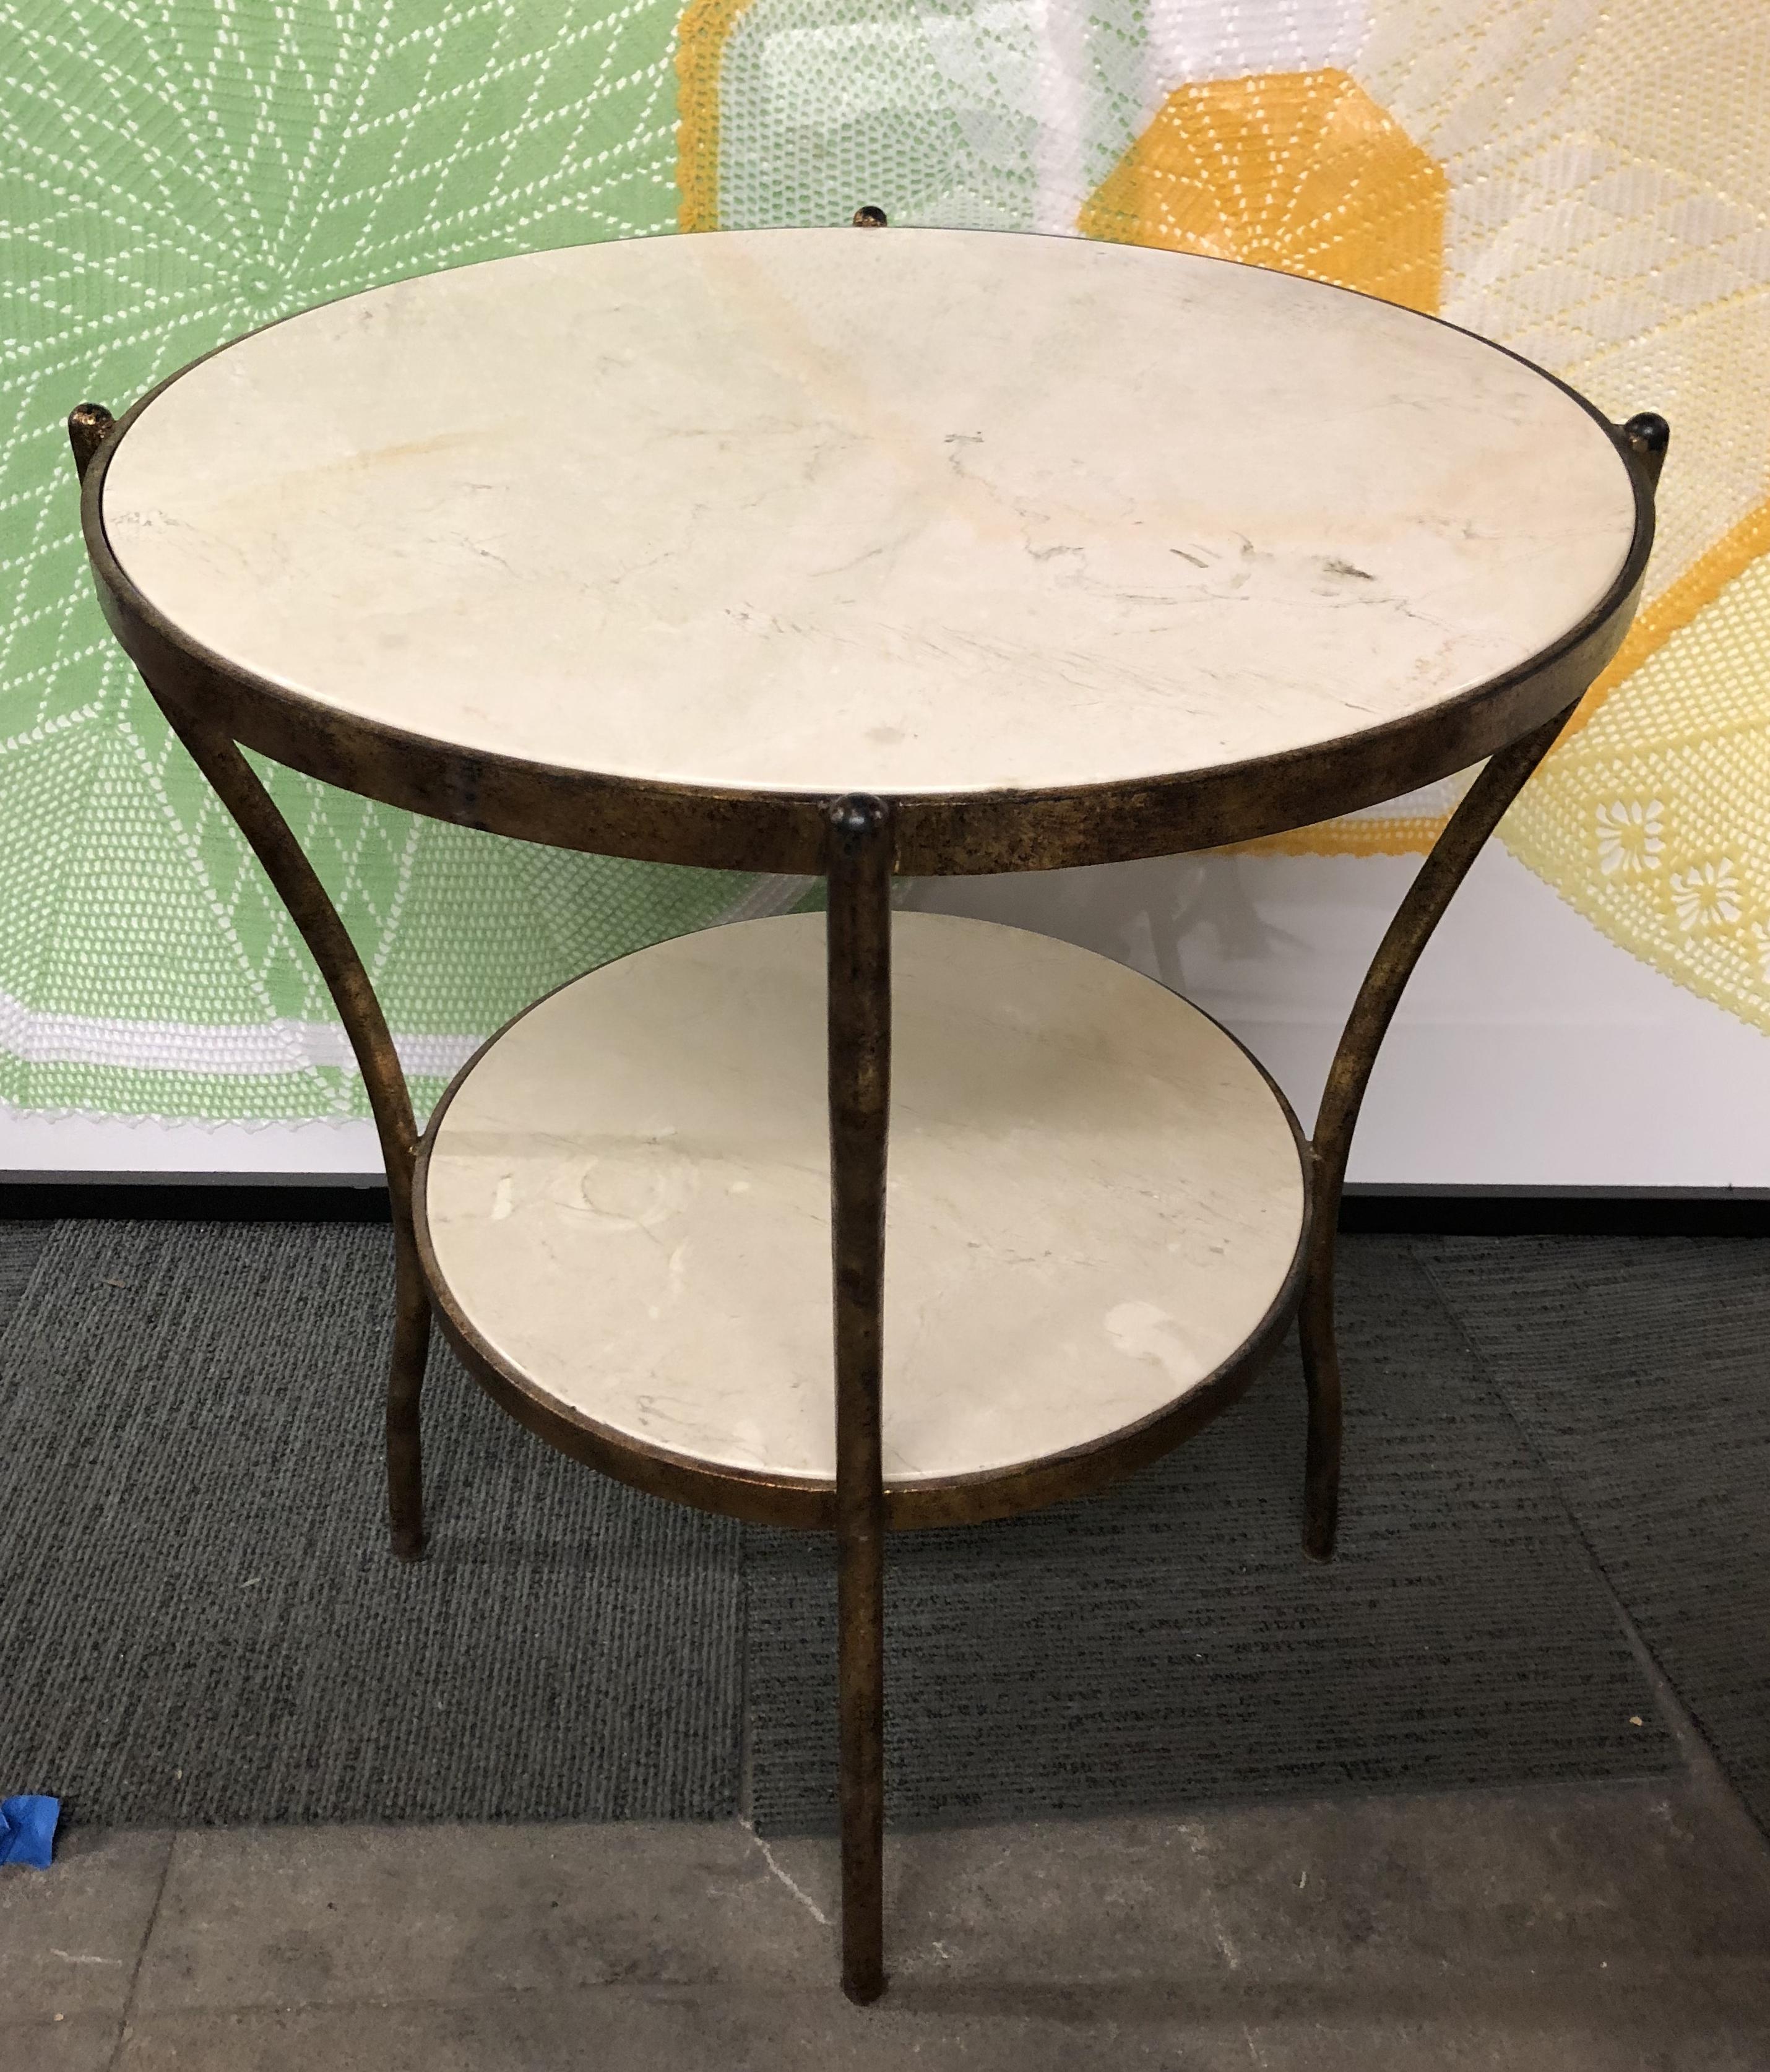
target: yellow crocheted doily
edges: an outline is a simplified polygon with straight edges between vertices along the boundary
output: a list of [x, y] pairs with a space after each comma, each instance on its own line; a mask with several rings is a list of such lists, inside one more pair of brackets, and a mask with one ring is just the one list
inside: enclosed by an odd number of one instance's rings
[[[1513, 852], [1619, 943], [1683, 984], [1770, 1031], [1764, 931], [1770, 922], [1770, 138], [1760, 82], [1770, 72], [1770, 7], [1684, 0], [1673, 23], [1660, 0], [1322, 0], [1308, 11], [1226, 3], [1205, 11], [1093, 0], [1084, 13], [990, 0], [912, 10], [891, 0], [692, 0], [678, 40], [682, 227], [843, 220], [859, 200], [887, 205], [894, 220], [1052, 228], [1214, 253], [1310, 274], [1444, 315], [1550, 368], [1617, 419], [1652, 408], [1673, 425], [1645, 606], [1628, 643], [1501, 831]], [[1274, 847], [1316, 853], [1409, 853], [1430, 845], [1462, 789], [1455, 778], [1403, 800], [1283, 837]]]
[[1078, 226], [1084, 235], [1231, 258], [1357, 288], [1427, 313], [1438, 310], [1443, 272], [1445, 174], [1345, 71], [1329, 69], [1188, 84], [1176, 88], [1081, 212]]

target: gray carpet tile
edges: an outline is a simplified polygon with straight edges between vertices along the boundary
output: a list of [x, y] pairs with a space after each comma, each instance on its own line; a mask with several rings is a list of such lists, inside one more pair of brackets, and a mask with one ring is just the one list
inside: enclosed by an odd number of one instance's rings
[[433, 1355], [426, 1404], [432, 1558], [405, 1568], [385, 1552], [379, 1424], [392, 1287], [389, 1232], [359, 1226], [88, 1223], [58, 1225], [0, 1343], [0, 1786], [61, 1794], [73, 1821], [115, 1824], [461, 1819], [717, 1818], [735, 1812], [740, 1741], [741, 1600], [735, 1527], [637, 1494], [552, 1454], [495, 1408], [444, 1355]]
[[1770, 1829], [1770, 1242], [1742, 1239], [1559, 1238], [1419, 1240], [1415, 1248], [1534, 1447], [1641, 1634], [1761, 1824]]
[[53, 1228], [51, 1221], [22, 1219], [0, 1222], [0, 1331], [3, 1331], [18, 1305]]
[[[1308, 1564], [1299, 1550], [1303, 1424], [1300, 1368], [1289, 1347], [1239, 1406], [1153, 1470], [1094, 1498], [1002, 1524], [893, 1536], [887, 1571], [889, 1819], [908, 1823], [1156, 1809], [1264, 1795], [1643, 1775], [1675, 1767], [1677, 1759], [1602, 1582], [1554, 1490], [1405, 1240], [1362, 1238], [1345, 1244], [1340, 1287], [1349, 1414], [1341, 1553], [1331, 1568]], [[834, 1813], [834, 1590], [828, 1540], [758, 1531], [745, 1534], [751, 1804], [763, 1832], [828, 1828]]]

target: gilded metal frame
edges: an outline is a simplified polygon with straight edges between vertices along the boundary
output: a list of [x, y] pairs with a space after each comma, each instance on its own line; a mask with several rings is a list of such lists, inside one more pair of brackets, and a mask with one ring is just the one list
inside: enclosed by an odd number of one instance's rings
[[[1088, 1491], [1160, 1456], [1245, 1391], [1296, 1317], [1302, 1335], [1308, 1409], [1304, 1546], [1320, 1560], [1333, 1552], [1341, 1446], [1341, 1390], [1333, 1313], [1336, 1225], [1351, 1139], [1379, 1046], [1420, 955], [1483, 845], [1627, 631], [1645, 571], [1668, 427], [1650, 414], [1616, 427], [1567, 389], [1615, 439], [1633, 483], [1637, 524], [1624, 567], [1603, 600], [1551, 648], [1444, 705], [1326, 746], [1160, 779], [1049, 791], [873, 798], [734, 792], [622, 779], [467, 752], [334, 711], [249, 675], [187, 638], [136, 590], [110, 550], [101, 508], [108, 460], [156, 388], [117, 424], [100, 405], [80, 405], [68, 427], [82, 484], [82, 525], [104, 612], [166, 717], [240, 827], [316, 959], [363, 1071], [387, 1167], [396, 1245], [396, 1326], [386, 1408], [390, 1527], [395, 1553], [416, 1559], [423, 1545], [419, 1397], [433, 1314], [470, 1372], [508, 1413], [561, 1451], [654, 1493], [749, 1519], [834, 1529], [838, 1541], [844, 1990], [862, 2003], [883, 1992], [883, 1544], [887, 1529], [996, 1518]], [[889, 1087], [891, 878], [1039, 870], [1186, 853], [1255, 839], [1364, 807], [1444, 777], [1488, 759], [1408, 890], [1358, 991], [1308, 1143], [1275, 1086], [1299, 1146], [1306, 1206], [1296, 1258], [1269, 1312], [1232, 1360], [1168, 1410], [1101, 1441], [1012, 1472], [910, 1486], [885, 1482], [880, 1440], [885, 1166]], [[501, 1363], [456, 1303], [438, 1271], [423, 1218], [425, 1179], [437, 1125], [473, 1063], [456, 1079], [420, 1141], [404, 1076], [373, 988], [331, 901], [244, 754], [245, 746], [331, 783], [408, 810], [527, 840], [649, 861], [827, 876], [836, 1471], [834, 1486], [707, 1469], [561, 1411]]]

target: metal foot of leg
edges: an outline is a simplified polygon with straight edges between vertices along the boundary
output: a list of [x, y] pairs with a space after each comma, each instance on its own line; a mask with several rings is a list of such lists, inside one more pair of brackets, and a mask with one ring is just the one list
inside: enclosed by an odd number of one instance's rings
[[1299, 1322], [1308, 1408], [1305, 1480], [1304, 1548], [1309, 1557], [1324, 1563], [1333, 1557], [1337, 1535], [1341, 1449], [1341, 1389], [1334, 1326], [1333, 1290], [1333, 1256], [1330, 1243], [1324, 1257], [1313, 1263], [1300, 1313]]
[[865, 2005], [881, 1997], [886, 1983], [883, 1962], [883, 1532], [842, 1548], [839, 1580], [843, 1991], [852, 2001]]
[[425, 1552], [422, 1481], [421, 1396], [431, 1328], [431, 1311], [413, 1244], [407, 1237], [397, 1243], [395, 1329], [386, 1404], [386, 1433], [388, 1511], [392, 1552], [400, 1560], [417, 1561]]

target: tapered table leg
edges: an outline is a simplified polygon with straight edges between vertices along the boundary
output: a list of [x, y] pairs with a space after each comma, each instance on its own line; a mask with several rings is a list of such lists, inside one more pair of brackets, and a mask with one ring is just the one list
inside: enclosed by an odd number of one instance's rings
[[[1319, 1560], [1331, 1559], [1336, 1540], [1342, 1436], [1342, 1392], [1333, 1309], [1337, 1219], [1351, 1142], [1372, 1069], [1405, 987], [1448, 906], [1502, 816], [1551, 749], [1572, 715], [1571, 706], [1489, 758], [1440, 835], [1395, 915], [1361, 986], [1329, 1074], [1313, 1134], [1314, 1205], [1308, 1260], [1299, 1322], [1308, 1403], [1304, 1539], [1305, 1552]], [[1651, 413], [1637, 415], [1620, 429], [1620, 447], [1651, 487], [1657, 486], [1670, 434], [1665, 419]]]
[[[342, 919], [290, 829], [236, 742], [222, 730], [194, 722], [143, 676], [168, 722], [234, 820], [290, 914], [327, 986], [361, 1071], [377, 1130], [388, 1180], [396, 1250], [396, 1318], [385, 1408], [388, 1512], [392, 1551], [403, 1560], [419, 1559], [424, 1547], [420, 1401], [431, 1327], [431, 1307], [415, 1244], [411, 1194], [417, 1134], [406, 1083], [378, 1000]], [[83, 483], [100, 448], [116, 428], [105, 407], [88, 402], [72, 411], [67, 426], [77, 471]]]
[[396, 1318], [385, 1412], [389, 1525], [392, 1552], [404, 1560], [420, 1558], [424, 1548], [420, 1437], [420, 1399], [430, 1332], [431, 1308], [417, 1253], [411, 1193], [417, 1136], [405, 1079], [379, 1001], [336, 911], [284, 820], [235, 742], [167, 711], [168, 720], [234, 818], [288, 909], [328, 985], [363, 1075], [377, 1128], [387, 1174], [396, 1252]]
[[[1312, 1142], [1315, 1185], [1312, 1235], [1299, 1324], [1308, 1400], [1304, 1540], [1305, 1552], [1319, 1560], [1332, 1558], [1336, 1540], [1342, 1431], [1342, 1398], [1335, 1324], [1333, 1288], [1337, 1219], [1351, 1142], [1371, 1071], [1404, 989], [1431, 937], [1488, 838], [1563, 730], [1575, 709], [1571, 706], [1490, 758], [1450, 820], [1407, 891], [1361, 985], [1333, 1060], [1320, 1106]], [[1663, 417], [1644, 412], [1619, 428], [1619, 446], [1651, 490], [1657, 485], [1669, 445], [1669, 429]]]
[[888, 814], [877, 800], [851, 796], [831, 809], [828, 879], [828, 1043], [836, 1379], [843, 1986], [852, 2000], [870, 2003], [883, 1992], [884, 1497], [881, 1443], [882, 1303], [889, 1082], [891, 833]]
[[1357, 994], [1329, 1072], [1314, 1132], [1315, 1191], [1308, 1260], [1299, 1323], [1309, 1409], [1305, 1487], [1304, 1549], [1316, 1560], [1331, 1559], [1336, 1540], [1342, 1419], [1341, 1386], [1335, 1330], [1333, 1285], [1337, 1219], [1352, 1137], [1376, 1057], [1407, 984], [1452, 899], [1499, 820], [1556, 741], [1571, 713], [1563, 712], [1489, 759], [1439, 836], [1393, 919]]

